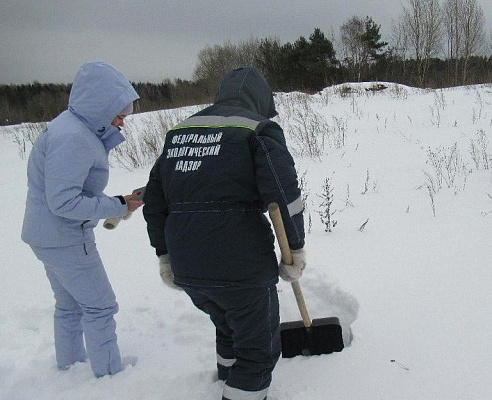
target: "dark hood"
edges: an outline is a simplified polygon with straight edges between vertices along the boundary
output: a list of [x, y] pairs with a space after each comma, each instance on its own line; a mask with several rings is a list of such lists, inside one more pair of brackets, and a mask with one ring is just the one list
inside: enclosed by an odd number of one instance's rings
[[222, 80], [215, 98], [214, 104], [221, 103], [245, 107], [249, 110], [268, 118], [274, 117], [277, 113], [274, 102], [272, 90], [263, 76], [255, 68], [238, 68], [226, 74]]

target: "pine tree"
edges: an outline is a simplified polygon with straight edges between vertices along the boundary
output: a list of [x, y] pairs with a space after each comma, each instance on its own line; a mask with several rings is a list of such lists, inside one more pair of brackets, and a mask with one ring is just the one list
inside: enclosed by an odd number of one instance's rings
[[368, 54], [372, 61], [377, 61], [384, 57], [387, 53], [382, 50], [389, 44], [387, 42], [381, 41], [380, 26], [375, 23], [371, 17], [366, 17], [365, 24], [365, 31], [362, 36], [362, 40], [365, 45], [367, 49]]

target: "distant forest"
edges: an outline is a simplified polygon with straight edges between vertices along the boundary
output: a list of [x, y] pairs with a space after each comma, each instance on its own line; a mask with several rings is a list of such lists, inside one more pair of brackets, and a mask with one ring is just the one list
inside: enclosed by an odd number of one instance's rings
[[[139, 82], [132, 83], [141, 98], [136, 105], [136, 113], [212, 102], [220, 80], [227, 71], [240, 66], [253, 66], [264, 74], [274, 91], [290, 92], [295, 91], [314, 93], [334, 84], [368, 81], [393, 82], [421, 88], [438, 88], [492, 82], [492, 64], [491, 47], [487, 40], [485, 32], [485, 16], [478, 0], [407, 0], [408, 6], [404, 6], [399, 21], [392, 29], [392, 44], [381, 41], [380, 26], [370, 17], [361, 18], [354, 16], [341, 25], [338, 37], [332, 34], [329, 38], [318, 28], [307, 38], [301, 36], [294, 42], [281, 43], [278, 38], [250, 39], [233, 43], [228, 40], [224, 43], [206, 47], [200, 51], [192, 80], [177, 79], [173, 81], [165, 79], [160, 83]], [[67, 108], [71, 84], [48, 84], [35, 82], [22, 85], [0, 85], [0, 125], [48, 121]]]

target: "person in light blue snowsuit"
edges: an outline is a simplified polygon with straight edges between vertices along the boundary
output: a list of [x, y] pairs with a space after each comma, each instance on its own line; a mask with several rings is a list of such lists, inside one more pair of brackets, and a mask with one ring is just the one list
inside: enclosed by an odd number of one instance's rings
[[28, 168], [28, 189], [22, 235], [23, 241], [30, 245], [35, 255], [43, 263], [55, 297], [54, 327], [56, 358], [59, 369], [65, 369], [76, 362], [82, 362], [89, 358], [95, 377], [115, 374], [123, 369], [115, 331], [116, 325], [113, 315], [119, 310], [116, 299], [96, 247], [93, 229], [100, 219], [124, 216], [144, 204], [133, 195], [109, 197], [103, 191], [107, 185], [109, 176], [108, 152], [125, 140], [120, 132], [125, 116], [133, 111], [133, 102], [139, 98], [131, 84], [121, 73], [111, 66], [102, 62], [92, 62], [83, 65], [75, 77], [70, 94], [68, 108], [52, 121], [36, 140], [29, 157]]

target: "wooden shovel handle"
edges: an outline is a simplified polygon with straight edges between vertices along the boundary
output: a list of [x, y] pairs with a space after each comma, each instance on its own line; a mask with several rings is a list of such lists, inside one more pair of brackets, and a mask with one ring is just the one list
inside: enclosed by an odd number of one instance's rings
[[[268, 208], [269, 214], [272, 221], [281, 252], [282, 261], [287, 265], [292, 265], [293, 261], [284, 226], [279, 207], [277, 203], [269, 203]], [[298, 280], [291, 283], [303, 322], [308, 329], [312, 324], [305, 302], [300, 285]]]

